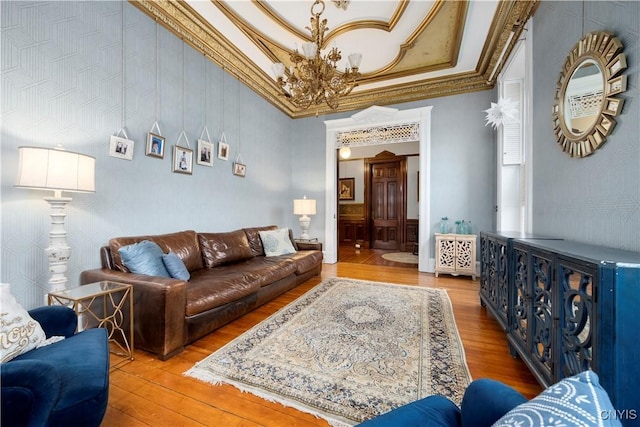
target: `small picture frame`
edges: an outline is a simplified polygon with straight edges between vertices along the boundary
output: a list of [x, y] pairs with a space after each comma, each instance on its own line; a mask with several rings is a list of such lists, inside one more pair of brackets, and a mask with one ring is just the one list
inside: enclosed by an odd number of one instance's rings
[[235, 162], [233, 164], [233, 174], [237, 176], [244, 177], [246, 176], [246, 165], [241, 163]]
[[159, 135], [149, 132], [148, 134], [146, 150], [146, 155], [152, 157], [163, 159], [164, 157], [165, 142], [165, 138]]
[[173, 154], [172, 171], [176, 173], [188, 174], [191, 175], [193, 171], [193, 150], [180, 146], [174, 145]]
[[212, 167], [214, 160], [214, 154], [213, 156], [214, 147], [213, 143], [208, 141], [199, 139], [197, 146], [197, 164]]
[[229, 152], [229, 146], [226, 142], [220, 141], [218, 145], [218, 157], [219, 159], [227, 161], [228, 160]]
[[339, 181], [339, 187], [338, 192], [339, 196], [339, 200], [354, 200], [355, 198], [354, 194], [355, 186], [355, 178], [340, 178]]
[[134, 148], [134, 141], [124, 138], [117, 136], [113, 135], [110, 137], [109, 156], [127, 160], [132, 160], [133, 156]]

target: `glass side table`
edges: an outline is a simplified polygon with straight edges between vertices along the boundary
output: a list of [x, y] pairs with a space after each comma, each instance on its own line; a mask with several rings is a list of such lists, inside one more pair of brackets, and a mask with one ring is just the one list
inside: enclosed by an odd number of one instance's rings
[[[78, 314], [78, 331], [94, 327], [101, 327], [107, 329], [111, 354], [112, 353], [125, 359], [111, 366], [113, 367], [134, 359], [134, 340], [133, 285], [107, 281], [101, 281], [61, 291], [52, 292], [48, 294], [48, 305], [63, 305], [71, 308]], [[124, 329], [124, 325], [128, 326], [128, 335]]]

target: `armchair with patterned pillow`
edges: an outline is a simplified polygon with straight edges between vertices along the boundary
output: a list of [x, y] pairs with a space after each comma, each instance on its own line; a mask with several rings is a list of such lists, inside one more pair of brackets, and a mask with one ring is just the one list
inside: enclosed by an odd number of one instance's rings
[[405, 405], [360, 424], [361, 427], [425, 427], [505, 427], [584, 426], [617, 427], [622, 425], [619, 419], [621, 413], [615, 410], [605, 390], [600, 386], [598, 376], [592, 371], [586, 371], [572, 377], [566, 378], [548, 388], [535, 398], [528, 400], [513, 388], [503, 383], [489, 379], [479, 379], [472, 382], [464, 393], [460, 408], [444, 396], [430, 396]]
[[27, 311], [21, 308], [10, 294], [7, 285], [3, 283], [0, 319], [0, 353], [1, 411], [0, 425], [4, 427], [19, 426], [99, 426], [106, 411], [109, 387], [109, 351], [107, 331], [100, 328], [86, 330], [76, 334], [77, 317], [74, 311], [66, 307], [58, 306], [42, 307]]

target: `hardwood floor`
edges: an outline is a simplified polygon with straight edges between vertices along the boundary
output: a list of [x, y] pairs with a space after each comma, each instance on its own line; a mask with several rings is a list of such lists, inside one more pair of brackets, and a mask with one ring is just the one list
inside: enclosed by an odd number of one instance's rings
[[339, 263], [332, 265], [324, 264], [322, 276], [313, 278], [285, 294], [190, 345], [180, 354], [164, 362], [143, 351], [136, 351], [134, 361], [120, 365], [111, 371], [109, 403], [102, 426], [328, 426], [326, 422], [311, 415], [258, 398], [249, 393], [243, 393], [228, 385], [213, 386], [182, 375], [194, 364], [303, 294], [329, 277], [343, 277], [446, 289], [450, 297], [471, 374], [474, 379], [485, 377], [497, 379], [513, 386], [529, 398], [539, 393], [541, 388], [521, 360], [509, 356], [506, 338], [493, 318], [480, 306], [478, 294], [479, 282], [467, 277], [454, 277], [445, 275], [435, 278], [433, 274], [419, 273], [415, 266], [390, 262], [381, 258], [382, 251], [361, 250], [357, 252], [351, 248], [341, 248]]

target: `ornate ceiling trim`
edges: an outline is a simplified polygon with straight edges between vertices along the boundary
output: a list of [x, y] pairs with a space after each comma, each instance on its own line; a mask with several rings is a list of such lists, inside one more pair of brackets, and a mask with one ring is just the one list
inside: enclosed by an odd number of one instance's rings
[[332, 110], [326, 106], [310, 110], [298, 110], [281, 95], [272, 77], [259, 68], [245, 55], [234, 46], [218, 31], [198, 16], [185, 1], [177, 1], [129, 0], [133, 5], [224, 69], [276, 107], [292, 118], [299, 118], [365, 108], [375, 105], [388, 105], [490, 89], [495, 85], [495, 81], [521, 34], [525, 23], [534, 12], [540, 0], [510, 0], [500, 2], [475, 71], [359, 92], [354, 92], [342, 99], [338, 110]]
[[[408, 2], [402, 1], [398, 6], [388, 22], [377, 20], [362, 20], [339, 26], [334, 29], [330, 29], [329, 33], [325, 35], [323, 48], [327, 46], [330, 41], [341, 34], [357, 29], [366, 28], [378, 29], [390, 33], [400, 20], [408, 6]], [[313, 41], [310, 34], [299, 30], [275, 11], [267, 2], [255, 0], [252, 0], [257, 8], [261, 10], [266, 15], [279, 25], [286, 29], [297, 37], [304, 40]], [[219, 8], [233, 23], [244, 30], [244, 28], [251, 28], [250, 24], [242, 19], [228, 7], [225, 2], [214, 2], [215, 6]], [[436, 0], [439, 2], [444, 0]]]
[[385, 67], [372, 73], [363, 73], [358, 82], [366, 84], [399, 78], [411, 75], [417, 73], [424, 73], [454, 67], [456, 66], [462, 40], [465, 19], [468, 8], [468, 1], [452, 3], [458, 8], [454, 28], [455, 38], [452, 43], [452, 48], [449, 53], [448, 59], [442, 62], [417, 68], [413, 68], [406, 70], [393, 72], [392, 69], [399, 65], [408, 52], [412, 49], [416, 39], [425, 31], [430, 23], [436, 18], [437, 14], [443, 10], [444, 1], [438, 1], [436, 5], [432, 8], [421, 24], [409, 37], [406, 42], [401, 45], [399, 53], [397, 57]]

